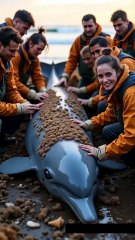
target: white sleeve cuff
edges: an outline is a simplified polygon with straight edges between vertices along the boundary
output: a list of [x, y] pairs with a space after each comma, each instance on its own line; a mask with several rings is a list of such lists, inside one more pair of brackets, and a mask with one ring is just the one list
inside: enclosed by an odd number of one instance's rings
[[93, 130], [93, 125], [91, 120], [88, 120], [84, 122], [85, 124], [85, 129], [88, 130]]
[[36, 94], [36, 91], [32, 89], [31, 89], [27, 95], [27, 98], [30, 99], [34, 99]]
[[107, 159], [105, 148], [106, 148], [106, 144], [102, 145], [98, 147], [99, 151], [98, 152], [98, 156], [97, 156], [99, 160], [101, 160], [102, 161]]

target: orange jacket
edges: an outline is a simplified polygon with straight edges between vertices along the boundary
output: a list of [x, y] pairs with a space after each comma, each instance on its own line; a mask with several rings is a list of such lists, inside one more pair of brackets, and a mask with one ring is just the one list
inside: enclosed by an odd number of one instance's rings
[[6, 18], [5, 21], [6, 22], [0, 23], [0, 27], [10, 26], [14, 27], [13, 24], [13, 22], [11, 18]]
[[[122, 64], [126, 64], [129, 68], [131, 71], [135, 71], [135, 59], [128, 57], [126, 57], [120, 60], [121, 65]], [[99, 95], [94, 96], [92, 100], [92, 104], [95, 105], [97, 105], [99, 101], [100, 96], [99, 96], [102, 92], [102, 88], [100, 88], [99, 93]], [[121, 50], [117, 47], [116, 46], [112, 47], [113, 51], [112, 50], [112, 55], [116, 57], [119, 57], [120, 51]], [[87, 90], [89, 86], [88, 84], [87, 88]], [[91, 83], [90, 85], [92, 85]]]
[[94, 82], [86, 86], [87, 93], [88, 92], [90, 92], [88, 93], [93, 92], [100, 87], [98, 80], [95, 80]]
[[8, 69], [5, 69], [5, 68], [1, 59], [0, 60], [0, 82], [2, 83], [4, 74], [5, 75], [6, 73], [7, 75], [6, 88], [6, 92], [4, 96], [3, 95], [4, 101], [2, 101], [3, 99], [0, 100], [0, 116], [11, 116], [16, 115], [17, 110], [16, 103], [21, 103], [26, 102], [28, 101], [21, 97], [21, 96], [17, 89], [14, 79], [13, 74], [13, 68], [12, 63]]
[[[116, 33], [113, 39], [112, 44], [113, 46], [117, 46], [123, 49], [123, 51], [127, 53], [133, 55], [131, 56], [135, 57], [135, 25], [131, 22], [129, 22], [129, 24], [131, 27], [130, 29], [123, 38], [119, 40], [119, 38]], [[132, 43], [129, 42], [131, 38], [132, 34], [134, 34], [134, 37]]]
[[[124, 131], [113, 141], [105, 147], [105, 152], [108, 159], [111, 158], [115, 158], [124, 154], [128, 152], [134, 147], [135, 147], [135, 122], [134, 118], [135, 112], [135, 85], [132, 85], [127, 88], [124, 93], [122, 101], [123, 109], [123, 110], [120, 115], [122, 119], [124, 127]], [[116, 120], [114, 110], [114, 106], [117, 110], [118, 109], [120, 108], [121, 104], [118, 100], [118, 95], [120, 87], [122, 86], [129, 76], [129, 70], [128, 66], [124, 65], [124, 71], [122, 75], [115, 86], [112, 92], [108, 97], [108, 105], [105, 112], [103, 112], [100, 114], [91, 118], [92, 123], [93, 125], [93, 129], [110, 124], [117, 121]]]
[[[31, 77], [37, 91], [41, 89], [39, 88], [45, 87], [46, 84], [45, 81], [44, 77], [43, 77], [40, 65], [39, 59], [37, 57], [34, 61], [30, 61], [28, 54], [23, 45], [19, 47], [22, 49], [22, 53], [24, 57], [24, 64], [23, 73], [25, 74], [29, 69], [31, 64], [32, 64]], [[21, 94], [22, 96], [26, 96], [29, 92], [30, 90], [27, 86], [22, 83], [19, 74], [19, 68], [21, 60], [21, 56], [20, 56], [19, 52], [16, 52], [16, 54], [14, 58], [12, 58], [12, 62], [14, 69], [14, 76], [15, 80], [18, 90]]]
[[[80, 41], [80, 37], [82, 37], [82, 38], [86, 44], [84, 45], [89, 45], [90, 40], [94, 37], [98, 36], [102, 33], [102, 29], [100, 25], [98, 25], [97, 28], [96, 32], [92, 38], [90, 39], [91, 38], [86, 38], [86, 35], [85, 37], [84, 33], [78, 36], [74, 41], [70, 49], [69, 56], [65, 66], [64, 73], [68, 74], [70, 76], [72, 73], [76, 68], [79, 61], [80, 55], [80, 51], [82, 47]], [[112, 45], [112, 41], [111, 37], [107, 35], [107, 36], [104, 37], [108, 40], [108, 41], [110, 45]]]
[[13, 28], [13, 23], [11, 18], [7, 17], [5, 20], [7, 26], [12, 26]]

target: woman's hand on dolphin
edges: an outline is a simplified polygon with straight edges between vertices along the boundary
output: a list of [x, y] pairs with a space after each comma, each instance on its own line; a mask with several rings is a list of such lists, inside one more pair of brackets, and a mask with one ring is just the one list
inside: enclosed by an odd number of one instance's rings
[[75, 119], [72, 119], [73, 122], [76, 123], [81, 127], [85, 128], [86, 125], [85, 122]]
[[56, 87], [60, 87], [58, 86], [65, 85], [63, 86], [67, 87], [67, 78], [66, 77], [62, 77], [59, 82], [59, 83], [54, 86]]
[[73, 92], [79, 94], [80, 93], [80, 89], [76, 87], [69, 86], [67, 89], [68, 92]]
[[88, 155], [92, 156], [96, 158], [98, 158], [99, 149], [90, 145], [80, 144], [79, 145], [80, 148], [88, 153]]
[[77, 101], [82, 105], [88, 105], [89, 99], [84, 99], [78, 98]]

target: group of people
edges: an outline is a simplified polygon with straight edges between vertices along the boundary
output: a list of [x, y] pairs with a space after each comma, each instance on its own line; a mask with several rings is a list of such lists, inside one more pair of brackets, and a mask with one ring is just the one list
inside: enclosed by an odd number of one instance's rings
[[[23, 120], [25, 115], [30, 115], [34, 113], [39, 110], [43, 103], [42, 99], [43, 100], [48, 97], [46, 90], [46, 81], [43, 77], [38, 56], [43, 50], [48, 51], [48, 44], [44, 33], [46, 29], [39, 28], [38, 32], [33, 34], [24, 42], [23, 41], [22, 36], [27, 33], [31, 26], [34, 26], [35, 24], [32, 14], [25, 10], [18, 10], [12, 19], [6, 17], [5, 22], [0, 24], [0, 153], [4, 153], [6, 145], [12, 144], [16, 142], [16, 140], [13, 134], [17, 129]], [[30, 89], [27, 84], [31, 76], [32, 81], [34, 84], [35, 89]]]
[[[86, 114], [92, 113], [91, 108], [94, 108], [93, 116], [90, 115], [90, 119], [84, 122], [73, 118], [74, 122], [87, 131], [94, 131], [99, 128], [102, 129], [102, 135], [105, 141], [103, 145], [96, 147], [90, 145], [80, 144], [79, 147], [84, 150], [90, 155], [101, 161], [108, 159], [120, 160], [124, 161], [127, 165], [135, 165], [134, 157], [135, 153], [135, 75], [135, 25], [129, 21], [126, 12], [122, 10], [116, 10], [111, 17], [111, 21], [116, 32], [113, 38], [107, 34], [103, 32], [101, 26], [96, 22], [96, 18], [91, 14], [85, 15], [82, 19], [83, 33], [75, 39], [71, 47], [68, 59], [61, 79], [57, 86], [61, 86], [63, 84], [67, 87], [67, 91], [78, 94], [78, 100], [85, 108], [87, 105]], [[68, 86], [69, 79], [76, 66], [81, 76], [81, 80], [77, 87]]]
[[[78, 93], [78, 101], [83, 105], [90, 119], [84, 122], [76, 119], [71, 120], [87, 131], [93, 131], [102, 127], [102, 134], [106, 142], [103, 146], [96, 147], [89, 145], [80, 144], [79, 147], [101, 161], [107, 159], [120, 159], [126, 162], [126, 164], [134, 164], [135, 144], [135, 122], [134, 118], [135, 114], [135, 25], [129, 21], [126, 12], [122, 10], [116, 10], [111, 17], [111, 21], [116, 32], [113, 38], [108, 34], [102, 31], [102, 27], [98, 24], [94, 15], [89, 13], [82, 18], [83, 33], [76, 37], [71, 47], [64, 71], [57, 87], [64, 84], [68, 91]], [[0, 138], [1, 140], [0, 151], [3, 152], [2, 144], [10, 143], [13, 139], [8, 138], [9, 134], [13, 133], [26, 114], [30, 115], [39, 110], [43, 103], [42, 100], [48, 97], [46, 90], [46, 82], [42, 74], [38, 56], [44, 50], [48, 51], [48, 44], [44, 34], [44, 28], [39, 28], [39, 33], [34, 33], [23, 43], [22, 36], [27, 33], [29, 28], [35, 25], [32, 14], [24, 10], [20, 10], [15, 13], [13, 20], [6, 18], [5, 22], [0, 25], [0, 103], [1, 107], [0, 114], [1, 125]], [[77, 87], [68, 86], [69, 79], [76, 67], [81, 77]], [[31, 89], [26, 85], [30, 76], [36, 89]], [[91, 109], [94, 109], [94, 113], [91, 117]], [[15, 121], [14, 125], [11, 124]]]

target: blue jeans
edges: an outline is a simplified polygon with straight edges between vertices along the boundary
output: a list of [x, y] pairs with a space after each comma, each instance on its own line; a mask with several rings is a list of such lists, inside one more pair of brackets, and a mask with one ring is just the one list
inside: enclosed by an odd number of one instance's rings
[[98, 104], [97, 109], [98, 107], [97, 112], [98, 110], [98, 114], [104, 112], [105, 111], [107, 106], [107, 102], [105, 101], [100, 101]]
[[[104, 138], [108, 145], [110, 143], [118, 137], [124, 130], [123, 126], [118, 122], [111, 124], [104, 127], [102, 131], [102, 134]], [[130, 166], [134, 166], [135, 168], [135, 147], [132, 147], [134, 148], [127, 153], [120, 156], [121, 159], [124, 160], [125, 163]]]

